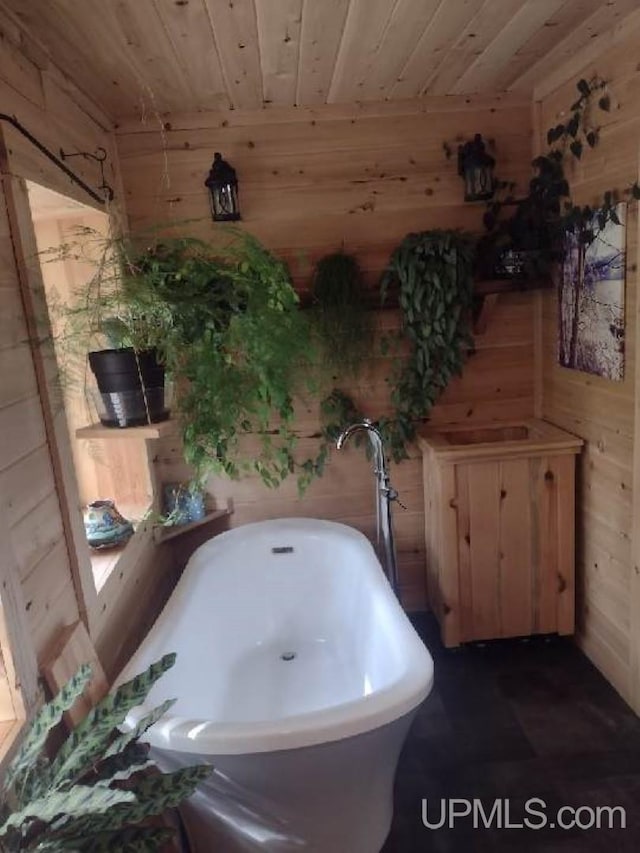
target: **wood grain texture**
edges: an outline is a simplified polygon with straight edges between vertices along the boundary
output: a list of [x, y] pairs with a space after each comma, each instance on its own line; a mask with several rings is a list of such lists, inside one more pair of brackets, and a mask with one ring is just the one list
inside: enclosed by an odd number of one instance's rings
[[574, 566], [573, 531], [575, 454], [580, 451], [581, 440], [540, 422], [528, 422], [531, 433], [537, 424], [545, 436], [512, 440], [507, 437], [501, 447], [488, 437], [497, 427], [429, 427], [420, 439], [425, 475], [425, 511], [438, 510], [440, 522], [431, 520], [425, 522], [425, 545], [430, 598], [438, 604], [433, 610], [440, 624], [443, 643], [451, 647], [463, 642], [550, 633], [574, 633]]
[[[462, 632], [469, 639], [487, 639], [501, 636], [503, 632], [501, 623], [500, 568], [499, 554], [500, 550], [499, 508], [500, 494], [499, 478], [500, 470], [499, 465], [488, 462], [478, 462], [467, 467], [468, 488], [469, 538], [471, 593], [473, 603], [471, 625]], [[455, 585], [455, 563], [452, 572], [447, 562], [448, 573], [452, 576], [451, 584]]]
[[[0, 165], [2, 184], [0, 195], [0, 373], [3, 377], [0, 394], [0, 473], [1, 517], [8, 527], [0, 568], [2, 604], [20, 611], [9, 629], [18, 677], [24, 677], [29, 713], [38, 698], [30, 679], [36, 658], [42, 658], [58, 633], [77, 620], [86, 606], [90, 626], [108, 666], [117, 654], [124, 655], [140, 637], [137, 629], [153, 620], [163, 602], [155, 587], [167, 594], [171, 583], [156, 583], [155, 569], [163, 565], [163, 559], [154, 560], [154, 548], [134, 549], [127, 570], [126, 585], [118, 573], [100, 598], [86, 590], [83, 596], [75, 585], [69, 550], [79, 553], [63, 523], [62, 492], [54, 458], [54, 445], [67, 429], [62, 409], [55, 406], [47, 429], [42, 381], [53, 378], [53, 364], [47, 350], [47, 333], [40, 325], [46, 318], [43, 289], [24, 180], [31, 180], [84, 204], [89, 198], [15, 132], [3, 124], [4, 156]], [[21, 48], [7, 40], [3, 22], [4, 37], [0, 42], [0, 96], [4, 111], [12, 114], [51, 149], [94, 151], [100, 145], [109, 151], [106, 178], [117, 189], [119, 183], [109, 122], [100, 109], [49, 63], [41, 52], [37, 66], [31, 57], [39, 53], [17, 28], [18, 37], [24, 40]], [[79, 499], [70, 498], [64, 506], [83, 538]], [[90, 184], [96, 184], [95, 167], [79, 160], [75, 169]], [[73, 477], [70, 454], [61, 465], [66, 477]], [[120, 213], [112, 207], [115, 222]]]
[[75, 728], [87, 714], [109, 692], [109, 684], [90, 638], [83, 623], [78, 622], [62, 630], [47, 652], [41, 664], [41, 671], [52, 695], [55, 696], [68, 681], [72, 677], [76, 674], [80, 667], [87, 664], [91, 666], [92, 676], [85, 689], [73, 705], [64, 715], [64, 719], [69, 729]]
[[[297, 88], [295, 104], [307, 106], [326, 102], [330, 87], [336, 58], [340, 45], [344, 24], [349, 6], [349, 0], [325, 0], [321, 3], [304, 2], [301, 29], [300, 57], [298, 67]], [[340, 26], [336, 26], [336, 22], [340, 22]]]
[[[370, 100], [411, 98], [426, 93], [449, 95], [458, 92], [494, 92], [513, 86], [530, 93], [541, 77], [556, 70], [591, 40], [603, 45], [624, 17], [633, 11], [635, 0], [510, 0], [299, 0], [110, 0], [85, 0], [81, 5], [73, 0], [2, 0], [8, 29], [17, 39], [22, 31], [41, 63], [52, 60], [78, 84], [87, 100], [93, 99], [113, 120], [133, 116], [149, 121], [178, 109], [204, 111], [231, 106], [238, 109]], [[35, 102], [41, 97], [37, 75], [24, 70], [24, 89]]]
[[560, 44], [596, 10], [597, 4], [590, 0], [568, 0], [560, 6], [556, 13], [550, 15], [542, 27], [529, 36], [526, 42], [521, 45], [499, 72], [494, 84], [498, 89], [509, 88], [513, 87], [515, 81], [529, 69], [537, 64], [539, 60], [549, 52], [551, 37], [552, 43]]
[[[0, 515], [0, 535], [4, 544], [2, 560], [0, 564], [0, 651], [1, 661], [0, 694], [3, 710], [3, 718], [23, 721], [31, 715], [39, 701], [38, 668], [34, 646], [31, 640], [31, 627], [27, 614], [20, 575], [20, 564], [12, 543], [11, 529], [4, 508], [5, 494]], [[7, 745], [3, 743], [0, 756], [6, 751]]]
[[[499, 582], [500, 626], [504, 636], [526, 636], [534, 632], [532, 600], [535, 577], [531, 548], [523, 547], [523, 543], [532, 542], [532, 511], [530, 469], [530, 461], [520, 459], [502, 462], [500, 469], [499, 543]], [[567, 489], [575, 485], [572, 476]], [[574, 507], [571, 501], [568, 512]]]
[[524, 0], [488, 0], [471, 17], [448, 50], [443, 60], [433, 73], [426, 81], [423, 88], [435, 95], [448, 93], [454, 85], [459, 87], [468, 69], [472, 66], [483, 56], [486, 49], [503, 29], [505, 21], [518, 12], [524, 4]]
[[398, 0], [388, 20], [375, 53], [370, 56], [365, 73], [361, 74], [355, 85], [354, 93], [358, 100], [388, 97], [393, 90], [407, 63], [408, 58], [419, 41], [422, 34], [433, 18], [441, 4], [441, 0], [426, 0], [417, 6], [412, 0]]
[[201, 98], [214, 107], [225, 108], [231, 105], [220, 58], [207, 8], [203, 0], [191, 0], [187, 3], [179, 4], [172, 0], [153, 0], [157, 16], [160, 20], [172, 45], [175, 60], [182, 68], [189, 89], [192, 103], [197, 104]]
[[526, 43], [532, 32], [537, 32], [544, 27], [547, 22], [564, 4], [564, 0], [528, 0], [513, 14], [486, 48], [463, 72], [452, 88], [453, 92], [460, 93], [482, 91], [493, 88], [496, 80], [515, 52]]
[[[542, 416], [584, 438], [585, 446], [577, 472], [576, 587], [578, 639], [585, 652], [636, 710], [640, 710], [640, 626], [636, 615], [638, 611], [637, 568], [640, 541], [638, 519], [640, 484], [636, 375], [637, 344], [638, 224], [636, 205], [628, 207], [627, 240], [625, 380], [615, 383], [598, 377], [562, 368], [557, 363], [557, 300], [551, 292], [542, 298], [541, 334]], [[638, 88], [640, 84], [636, 53], [637, 30], [630, 29], [625, 38], [623, 26], [619, 26], [615, 45], [594, 55], [590, 49], [580, 66], [570, 59], [568, 77], [560, 81], [555, 73], [546, 81], [541, 78], [541, 135], [568, 109], [579, 77], [597, 73], [607, 80], [614, 100], [612, 112], [603, 116], [600, 145], [571, 173], [571, 183], [578, 202], [595, 204], [605, 190], [628, 185], [638, 177], [640, 133]], [[574, 31], [574, 47], [577, 52], [588, 32], [598, 33], [597, 23], [604, 24], [604, 6]], [[560, 547], [570, 549], [569, 536]], [[618, 4], [606, 12], [621, 11]]]
[[332, 81], [327, 101], [350, 102], [358, 100], [366, 78], [375, 63], [386, 36], [388, 28], [397, 9], [396, 0], [351, 0], [333, 73]]
[[[264, 100], [256, 12], [253, 0], [236, 0], [222, 3], [217, 0], [204, 0], [214, 37], [215, 47], [218, 53], [226, 85], [227, 95], [232, 106], [246, 108], [254, 108], [262, 105]], [[200, 108], [206, 107], [204, 103], [199, 103]]]
[[264, 99], [266, 103], [283, 104], [291, 104], [296, 102], [296, 94], [300, 56], [301, 30], [303, 0], [284, 0], [276, 5], [267, 0], [255, 0]]
[[609, 46], [607, 42], [612, 37], [617, 41], [623, 39], [631, 26], [635, 26], [638, 18], [637, 3], [633, 0], [610, 0], [605, 4], [599, 3], [580, 19], [576, 21], [570, 33], [523, 73], [510, 85], [511, 89], [531, 90], [533, 84], [538, 99], [542, 98], [564, 82], [567, 78], [575, 74], [589, 61], [598, 58]]
[[[23, 461], [37, 456], [39, 460], [36, 473], [43, 469], [45, 482], [54, 480], [53, 465], [47, 446], [47, 433], [42, 405], [38, 396], [39, 388], [30, 347], [19, 344], [14, 348], [0, 350], [0, 369], [23, 367], [19, 373], [24, 383], [23, 394], [29, 394], [23, 401], [0, 408], [0, 431], [3, 437], [0, 464], [3, 480], [12, 490], [8, 495], [9, 503], [17, 508], [13, 515], [14, 524], [10, 529], [10, 544], [16, 556], [16, 565], [24, 584], [28, 576], [39, 569], [45, 577], [48, 570], [47, 557], [62, 541], [67, 594], [66, 607], [78, 619], [78, 611], [67, 553], [64, 547], [62, 517], [56, 492], [47, 490], [35, 503], [31, 491], [31, 481], [22, 478]], [[11, 266], [6, 269], [7, 276], [13, 279], [13, 291], [22, 305], [22, 293], [14, 258]], [[10, 242], [7, 202], [3, 193], [0, 214], [6, 223], [6, 240]], [[29, 605], [26, 614], [31, 626], [31, 635], [36, 636], [38, 618]], [[5, 186], [12, 180], [6, 173], [2, 178]], [[26, 331], [26, 313], [22, 313], [22, 322]], [[35, 646], [36, 652], [42, 652], [42, 647]]]

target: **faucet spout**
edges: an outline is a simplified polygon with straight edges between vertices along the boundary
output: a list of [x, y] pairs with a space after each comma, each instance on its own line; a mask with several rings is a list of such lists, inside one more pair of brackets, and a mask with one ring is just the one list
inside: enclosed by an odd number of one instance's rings
[[355, 432], [366, 431], [372, 448], [373, 454], [374, 473], [376, 478], [376, 498], [377, 542], [384, 563], [385, 573], [393, 589], [397, 593], [397, 565], [393, 534], [391, 507], [391, 502], [397, 499], [397, 492], [391, 486], [388, 473], [384, 451], [384, 444], [382, 436], [371, 420], [366, 418], [361, 421], [347, 426], [340, 434], [336, 442], [337, 449], [342, 450], [346, 443]]
[[345, 428], [340, 434], [336, 442], [336, 446], [338, 450], [342, 450], [346, 443], [354, 433], [363, 430], [368, 432], [371, 443], [376, 451], [378, 446], [382, 447], [382, 437], [377, 429], [369, 419], [365, 418], [360, 422], [355, 423]]

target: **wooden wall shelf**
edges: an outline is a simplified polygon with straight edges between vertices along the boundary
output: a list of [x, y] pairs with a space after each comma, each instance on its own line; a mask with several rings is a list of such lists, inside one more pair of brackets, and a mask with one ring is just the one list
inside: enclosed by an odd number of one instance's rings
[[489, 295], [504, 293], [551, 289], [553, 285], [551, 278], [547, 279], [530, 279], [513, 278], [509, 279], [474, 280], [474, 295], [482, 297]]
[[158, 439], [172, 432], [175, 425], [175, 421], [169, 420], [137, 427], [121, 428], [106, 427], [100, 423], [95, 423], [90, 425], [76, 430], [76, 438], [83, 439]]
[[473, 331], [475, 335], [480, 335], [485, 332], [490, 321], [491, 316], [495, 310], [497, 301], [501, 294], [519, 292], [529, 292], [535, 290], [548, 290], [554, 287], [552, 279], [522, 279], [514, 278], [510, 279], [474, 280], [474, 289]]
[[[549, 278], [532, 279], [518, 278], [484, 279], [474, 278], [473, 285], [473, 296], [480, 300], [487, 296], [515, 292], [523, 292], [552, 289], [554, 285], [553, 280]], [[384, 305], [380, 304], [379, 288], [375, 286], [367, 290], [364, 296], [366, 310], [375, 311], [383, 311], [398, 310], [399, 306], [397, 288], [391, 287]], [[306, 310], [313, 308], [314, 302], [310, 291], [298, 291], [301, 309]]]
[[202, 527], [205, 525], [230, 515], [232, 511], [229, 507], [207, 513], [202, 519], [191, 523], [171, 526], [164, 526], [160, 525], [154, 528], [154, 541], [159, 544], [172, 540], [180, 536]]

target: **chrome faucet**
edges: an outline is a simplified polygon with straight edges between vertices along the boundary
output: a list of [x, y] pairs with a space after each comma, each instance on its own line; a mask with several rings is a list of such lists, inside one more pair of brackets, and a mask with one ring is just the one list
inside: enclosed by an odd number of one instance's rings
[[377, 531], [377, 547], [384, 561], [385, 573], [395, 593], [397, 594], [397, 566], [394, 542], [391, 509], [391, 502], [398, 500], [398, 493], [392, 487], [390, 483], [384, 451], [383, 437], [370, 420], [365, 418], [360, 422], [354, 423], [343, 430], [337, 439], [336, 446], [338, 450], [342, 449], [349, 438], [358, 431], [366, 431], [373, 451], [374, 474], [376, 478], [376, 509]]

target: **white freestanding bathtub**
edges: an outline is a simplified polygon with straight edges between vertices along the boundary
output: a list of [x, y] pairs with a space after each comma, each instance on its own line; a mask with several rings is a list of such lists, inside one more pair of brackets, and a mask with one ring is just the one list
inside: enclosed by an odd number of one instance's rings
[[393, 594], [371, 545], [363, 535], [346, 525], [310, 519], [285, 519], [246, 525], [216, 537], [196, 550], [166, 607], [119, 680], [135, 675], [166, 652], [177, 651], [177, 663], [154, 687], [145, 706], [127, 718], [130, 725], [163, 699], [177, 697], [176, 705], [147, 733], [157, 762], [167, 771], [192, 763], [210, 762], [216, 770], [185, 807], [186, 827], [198, 853], [314, 851], [318, 853], [378, 853], [388, 833], [392, 815], [392, 788], [398, 757], [414, 713], [432, 688], [433, 661]]

